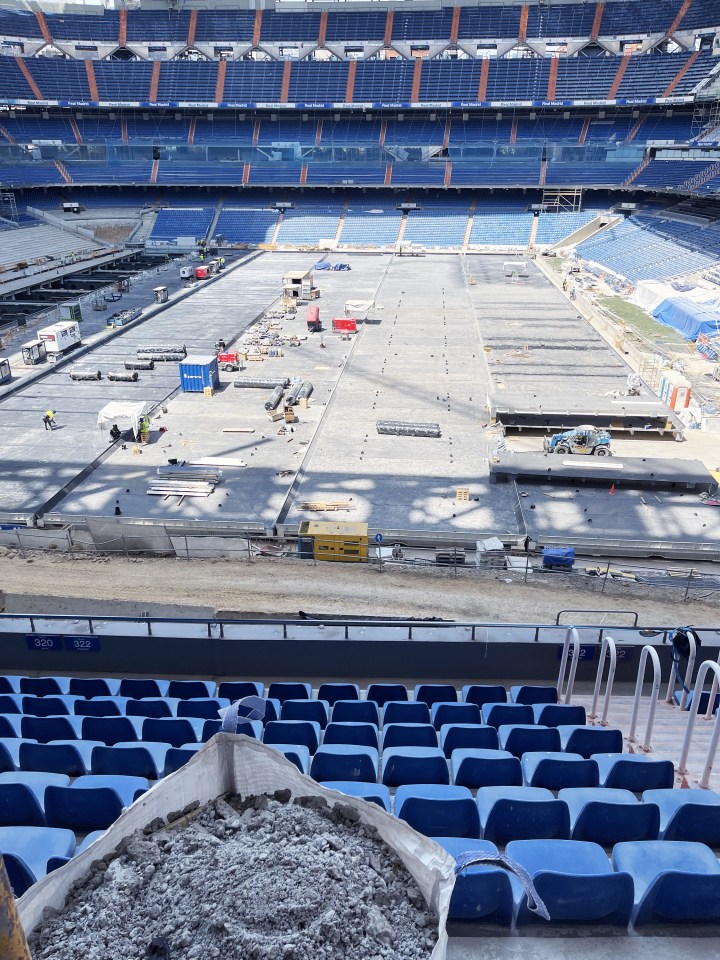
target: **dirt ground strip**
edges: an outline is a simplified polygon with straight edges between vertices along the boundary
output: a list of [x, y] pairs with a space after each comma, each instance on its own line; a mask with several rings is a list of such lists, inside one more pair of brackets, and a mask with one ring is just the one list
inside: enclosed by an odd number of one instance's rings
[[[604, 595], [593, 581], [563, 585], [555, 579], [537, 577], [532, 583], [513, 582], [505, 571], [497, 581], [471, 572], [458, 574], [436, 569], [396, 569], [311, 563], [307, 561], [260, 558], [251, 562], [202, 560], [99, 558], [87, 559], [36, 552], [23, 557], [14, 553], [0, 554], [0, 610], [8, 595], [7, 613], [35, 612], [33, 597], [58, 598], [42, 609], [55, 614], [79, 614], [77, 599], [91, 600], [94, 613], [97, 601], [126, 601], [128, 616], [152, 605], [173, 603], [180, 618], [184, 607], [207, 607], [223, 615], [250, 616], [296, 615], [300, 610], [316, 615], [437, 618], [460, 621], [552, 624], [559, 610], [584, 608], [607, 611], [583, 618], [583, 622], [600, 623], [612, 610], [637, 610], [640, 624], [657, 625], [692, 622], [697, 627], [715, 627], [720, 620], [717, 601], [693, 599], [685, 604], [680, 597], [665, 596], [658, 588], [611, 584]], [[608, 623], [627, 622], [608, 617]]]

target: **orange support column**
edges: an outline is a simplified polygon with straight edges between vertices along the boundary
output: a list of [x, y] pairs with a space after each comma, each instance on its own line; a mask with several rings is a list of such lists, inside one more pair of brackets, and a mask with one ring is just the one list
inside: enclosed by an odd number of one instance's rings
[[198, 11], [197, 9], [193, 9], [190, 14], [190, 18], [187, 39], [187, 47], [193, 47], [194, 45], [197, 26]]
[[489, 59], [482, 59], [481, 72], [477, 99], [480, 103], [486, 99], [490, 63]]
[[553, 57], [550, 62], [550, 67], [547, 92], [547, 100], [551, 101], [555, 99], [559, 63], [559, 59], [557, 57]]
[[357, 61], [351, 59], [349, 66], [346, 86], [345, 101], [347, 103], [351, 103], [353, 99], [355, 78], [357, 66]]
[[449, 119], [446, 121], [443, 140], [443, 148], [446, 149], [448, 148], [450, 140], [451, 128], [452, 121], [453, 120]]
[[34, 12], [41, 31], [41, 33], [46, 43], [52, 44], [53, 39], [42, 11], [37, 8]]
[[292, 63], [290, 60], [285, 60], [283, 68], [283, 73], [280, 100], [281, 103], [287, 103], [288, 101]]
[[316, 126], [315, 143], [316, 147], [321, 145], [323, 126], [323, 120], [319, 119]]
[[447, 161], [445, 166], [444, 181], [444, 186], [448, 188], [451, 184], [452, 162]]
[[70, 116], [69, 118], [69, 122], [73, 131], [74, 136], [78, 145], [82, 145], [83, 143], [81, 134], [74, 117]]
[[683, 66], [679, 70], [671, 82], [660, 96], [667, 97], [671, 96], [676, 87], [694, 63], [699, 56], [700, 51], [694, 51]]
[[260, 125], [261, 121], [257, 118], [254, 123], [252, 144], [255, 145], [259, 142], [260, 129]]
[[244, 186], [248, 184], [250, 173], [250, 162], [245, 162], [243, 167], [242, 184]]
[[515, 145], [517, 138], [517, 119], [513, 118], [511, 126], [510, 143]]
[[527, 28], [529, 12], [529, 8], [528, 5], [523, 5], [521, 9], [521, 14], [518, 40], [521, 44], [525, 42], [527, 34]]
[[123, 144], [127, 144], [129, 141], [127, 122], [124, 118], [121, 121], [121, 137]]
[[119, 12], [119, 30], [118, 43], [120, 48], [126, 47], [127, 39], [127, 9], [123, 8]]
[[215, 102], [219, 103], [223, 101], [225, 79], [227, 68], [227, 60], [221, 60], [218, 64], [218, 70], [215, 94]]
[[380, 146], [384, 146], [386, 137], [387, 127], [387, 120], [383, 119], [381, 122], [381, 126], [379, 134], [379, 138], [378, 142]]
[[32, 76], [25, 60], [19, 56], [15, 58], [17, 64], [36, 99], [41, 100], [45, 99], [33, 77]]
[[197, 118], [192, 116], [190, 123], [188, 133], [188, 144], [190, 145], [194, 144], [194, 140], [196, 128]]
[[262, 25], [262, 9], [257, 9], [255, 15], [254, 27], [253, 31], [252, 44], [253, 48], [259, 47]]
[[692, 3], [692, 0], [684, 0], [675, 18], [666, 33], [666, 36], [672, 36], [676, 30], [677, 30], [690, 7]]
[[93, 61], [88, 59], [85, 62], [88, 84], [90, 92], [90, 97], [91, 101], [98, 102], [100, 98], [99, 97], [98, 89], [94, 69]]
[[161, 61], [154, 61], [153, 65], [149, 96], [148, 98], [150, 102], [157, 102], [160, 75]]
[[423, 63], [422, 58], [418, 57], [415, 60], [410, 102], [417, 103], [419, 99], [420, 86]]
[[630, 57], [630, 54], [625, 54], [622, 58], [615, 77], [607, 96], [607, 99], [614, 99], [617, 93], [628, 65]]
[[385, 171], [384, 184], [386, 186], [390, 186], [392, 179], [392, 165], [388, 164]]
[[450, 39], [450, 43], [454, 45], [457, 44], [459, 32], [459, 28], [461, 11], [461, 7], [454, 7], [451, 25]]
[[586, 139], [591, 121], [591, 117], [586, 117], [583, 124], [578, 143], [582, 145], [586, 142]]
[[386, 16], [386, 22], [383, 42], [385, 47], [391, 46], [394, 15], [394, 10], [388, 9]]
[[318, 47], [325, 47], [328, 19], [328, 11], [326, 10], [321, 13], [318, 38]]
[[599, 35], [605, 6], [605, 2], [600, 1], [596, 5], [593, 23], [591, 31], [590, 38], [592, 41], [596, 40]]
[[308, 167], [307, 163], [304, 163], [301, 168], [300, 179], [299, 181], [300, 185], [304, 185], [307, 183], [307, 179]]

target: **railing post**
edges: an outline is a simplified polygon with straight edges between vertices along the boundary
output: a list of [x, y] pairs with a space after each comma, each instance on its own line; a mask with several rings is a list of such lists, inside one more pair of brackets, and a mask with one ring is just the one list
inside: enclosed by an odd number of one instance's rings
[[661, 668], [658, 655], [653, 646], [647, 644], [642, 648], [635, 691], [630, 729], [627, 740], [631, 744], [636, 742], [635, 734], [641, 698], [646, 663], [649, 656], [653, 664], [653, 682], [651, 694], [651, 699], [644, 739], [641, 749], [646, 752], [651, 752], [650, 744], [661, 681]]
[[588, 719], [595, 720], [597, 716], [597, 707], [602, 679], [608, 650], [609, 649], [610, 664], [607, 677], [602, 717], [599, 725], [606, 726], [616, 667], [617, 658], [615, 641], [609, 636], [603, 636], [602, 643], [591, 708]]
[[[692, 681], [692, 676], [696, 659], [697, 651], [697, 646], [694, 631], [688, 629], [686, 632], [688, 637], [690, 650], [684, 679], [681, 683], [683, 687], [679, 706], [680, 710], [684, 710], [686, 706], [689, 686]], [[676, 680], [680, 678], [676, 677], [675, 667], [674, 657], [671, 670], [665, 699], [667, 703], [672, 703]]]
[[[681, 777], [687, 774], [687, 763], [694, 726], [699, 707], [700, 699], [706, 675], [711, 669], [714, 674], [714, 688], [720, 678], [720, 665], [712, 661], [704, 661], [699, 668], [698, 675], [693, 690], [692, 702], [689, 712], [686, 732], [678, 765], [678, 773]], [[720, 710], [716, 717], [705, 766], [699, 785], [701, 789], [707, 789], [720, 737]], [[709, 705], [712, 709], [712, 698]]]
[[[557, 687], [558, 701], [562, 699], [564, 690], [565, 704], [570, 703], [572, 695], [580, 652], [580, 644], [578, 632], [575, 627], [569, 627], [566, 632], [566, 636], [563, 648], [558, 677]], [[566, 668], [568, 659], [569, 649], [571, 642], [573, 645], [573, 654], [569, 676], [567, 680], [567, 687], [564, 689]]]

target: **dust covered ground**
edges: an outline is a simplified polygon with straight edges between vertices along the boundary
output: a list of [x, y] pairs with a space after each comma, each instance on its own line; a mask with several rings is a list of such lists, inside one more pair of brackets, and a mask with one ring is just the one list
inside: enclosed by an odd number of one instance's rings
[[40, 613], [137, 615], [143, 611], [158, 615], [195, 616], [296, 616], [300, 610], [314, 616], [437, 618], [460, 621], [519, 623], [554, 623], [558, 612], [565, 609], [606, 611], [576, 618], [577, 622], [622, 624], [629, 620], [610, 616], [610, 611], [637, 610], [641, 626], [692, 622], [695, 626], [715, 627], [720, 620], [717, 594], [692, 595], [689, 602], [683, 602], [684, 587], [662, 589], [633, 583], [608, 583], [603, 594], [600, 582], [589, 578], [534, 574], [526, 585], [521, 577], [473, 570], [458, 571], [427, 568], [352, 566], [287, 559], [258, 558], [252, 561], [106, 558], [84, 558], [36, 552], [29, 554], [5, 553], [0, 555], [0, 605], [7, 613], [34, 612]]

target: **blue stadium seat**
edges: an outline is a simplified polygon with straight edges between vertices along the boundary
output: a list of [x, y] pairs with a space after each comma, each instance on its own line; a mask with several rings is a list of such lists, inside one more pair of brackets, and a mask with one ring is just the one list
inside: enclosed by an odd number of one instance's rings
[[382, 761], [382, 783], [391, 787], [406, 784], [434, 783], [449, 784], [449, 774], [446, 760], [443, 753], [439, 748], [423, 747], [399, 747], [389, 749], [383, 752]]
[[639, 793], [645, 790], [673, 788], [675, 774], [673, 761], [667, 760], [659, 760], [643, 754], [601, 753], [590, 756], [598, 764], [600, 786], [624, 789]]
[[[164, 719], [146, 718], [142, 723], [142, 730], [137, 739], [142, 740], [169, 744], [174, 747], [178, 747], [184, 744], [199, 741], [202, 735], [205, 721], [198, 719], [186, 718]], [[132, 736], [128, 740], [133, 740]]]
[[391, 799], [389, 789], [384, 785], [375, 783], [371, 784], [353, 781], [322, 781], [320, 785], [347, 795], [360, 798], [377, 804], [389, 813], [391, 809]]
[[498, 685], [489, 685], [471, 684], [463, 686], [462, 691], [462, 698], [464, 702], [473, 703], [481, 707], [487, 703], [507, 703], [507, 692], [504, 686]]
[[80, 678], [74, 677], [70, 679], [68, 693], [89, 699], [97, 697], [114, 697], [119, 695], [120, 687], [120, 680], [109, 678]]
[[166, 696], [172, 698], [183, 699], [212, 698], [215, 694], [216, 685], [214, 681], [192, 680], [170, 680]]
[[529, 685], [518, 685], [510, 687], [510, 702], [531, 705], [544, 704], [556, 704], [558, 701], [557, 689], [553, 686]]
[[115, 775], [141, 777], [155, 781], [164, 775], [166, 755], [169, 748], [167, 744], [145, 741], [133, 741], [125, 743], [118, 743], [112, 746], [100, 746], [92, 751], [92, 775]]
[[431, 720], [430, 709], [426, 704], [419, 702], [390, 701], [385, 703], [382, 710], [382, 722], [383, 726], [391, 724], [401, 723], [430, 724]]
[[311, 753], [315, 753], [320, 743], [321, 735], [321, 729], [319, 723], [312, 721], [272, 721], [265, 726], [263, 737], [263, 743], [273, 746], [281, 743], [285, 744], [292, 743], [304, 745]]
[[55, 740], [64, 740], [81, 739], [84, 735], [85, 739], [98, 739], [88, 734], [83, 734], [83, 725], [88, 718], [59, 716], [60, 717], [22, 717], [20, 728], [21, 734], [24, 738], [31, 739], [44, 743]]
[[138, 678], [125, 678], [120, 681], [119, 695], [133, 699], [156, 698], [168, 696], [169, 681], [160, 679]]
[[212, 738], [216, 734], [221, 731], [222, 725], [222, 720], [218, 719], [219, 720], [205, 720], [202, 727], [200, 739], [202, 742], [206, 742]]
[[431, 724], [417, 723], [392, 723], [383, 725], [382, 732], [382, 748], [384, 752], [387, 748], [407, 746], [428, 747], [437, 746], [438, 739], [436, 730]]
[[[506, 846], [506, 855], [519, 863], [530, 873], [538, 893], [548, 910], [552, 922], [627, 926], [633, 906], [633, 880], [627, 872], [614, 872], [602, 847], [593, 843], [571, 840], [540, 840], [513, 840]], [[518, 909], [516, 920], [518, 925], [545, 922], [526, 907], [524, 891], [519, 884], [514, 884], [516, 905]]]
[[562, 749], [568, 752], [579, 754], [586, 759], [597, 753], [623, 753], [623, 732], [618, 729], [569, 725], [562, 725], [557, 727], [560, 733]]
[[96, 746], [103, 745], [98, 741], [69, 740], [65, 741], [58, 740], [47, 743], [23, 742], [20, 748], [19, 760], [21, 770], [58, 773], [71, 777], [81, 776], [90, 772], [92, 751]]
[[481, 837], [503, 845], [511, 840], [524, 839], [570, 839], [569, 813], [566, 803], [555, 798], [551, 791], [543, 788], [508, 786], [494, 786], [479, 788], [476, 800], [480, 819]]
[[[470, 921], [507, 927], [512, 923], [513, 907], [513, 892], [509, 872], [502, 867], [478, 864], [469, 866], [461, 871], [456, 876], [449, 907], [449, 919], [453, 921]], [[488, 855], [498, 855], [498, 849], [494, 843], [484, 840], [437, 836], [432, 838], [453, 857], [457, 858], [464, 854], [474, 853]]]
[[596, 787], [599, 783], [598, 764], [593, 760], [585, 759], [578, 754], [563, 752], [530, 752], [524, 754], [521, 761], [525, 785], [543, 787], [553, 790], [558, 790], [568, 787]]
[[280, 720], [307, 720], [317, 722], [323, 730], [326, 726], [329, 719], [329, 708], [328, 703], [322, 700], [290, 699], [283, 702], [281, 707]]
[[0, 827], [0, 853], [3, 858], [13, 892], [16, 897], [20, 897], [34, 883], [46, 875], [52, 858], [69, 858], [75, 848], [75, 836], [72, 831], [54, 828], [27, 826], [16, 826], [12, 827]]
[[25, 718], [18, 714], [6, 714], [0, 716], [0, 737], [5, 738], [9, 738], [23, 736], [30, 738], [30, 734], [23, 734], [22, 731], [23, 722], [26, 720], [45, 719], [43, 718]]
[[23, 700], [26, 699], [24, 695], [13, 693], [0, 694], [0, 714], [23, 714]]
[[475, 749], [458, 749], [453, 751], [450, 762], [453, 784], [473, 788], [479, 788], [487, 786], [518, 786], [522, 784], [522, 773], [520, 761], [509, 752], [501, 750]]
[[296, 765], [302, 774], [306, 774], [309, 772], [310, 760], [310, 752], [307, 747], [301, 744], [273, 743], [267, 745], [277, 751], [283, 753], [288, 760]]
[[[124, 717], [84, 717], [82, 721], [82, 738], [100, 741], [111, 747], [116, 742], [136, 740], [141, 738], [142, 726], [143, 722], [142, 718]], [[60, 735], [50, 739], [68, 739]]]
[[77, 698], [68, 696], [59, 695], [55, 696], [38, 697], [34, 696], [22, 696], [22, 713], [29, 716], [37, 716], [41, 717], [67, 715], [72, 715], [74, 712], [74, 705]]
[[264, 683], [257, 681], [223, 681], [218, 686], [218, 697], [227, 698], [232, 702], [242, 699], [248, 696], [255, 696], [264, 697]]
[[299, 682], [282, 681], [270, 683], [268, 697], [279, 701], [281, 705], [287, 700], [292, 699], [310, 699], [312, 696], [312, 689], [310, 683]]
[[69, 784], [69, 777], [55, 773], [17, 771], [0, 774], [0, 825], [7, 826], [19, 825], [30, 826], [44, 826], [46, 822], [44, 810], [46, 789], [50, 786], [63, 786]]
[[414, 695], [415, 702], [424, 702], [430, 707], [437, 703], [442, 703], [457, 702], [458, 697], [456, 688], [450, 684], [437, 684], [423, 683], [415, 686]]
[[617, 871], [625, 871], [634, 881], [634, 904], [632, 919], [633, 925], [714, 922], [720, 921], [720, 864], [710, 849], [705, 844], [681, 841], [669, 842], [653, 841], [618, 843], [613, 850], [613, 863]]
[[367, 701], [373, 701], [381, 707], [390, 702], [405, 701], [409, 700], [407, 688], [403, 684], [385, 683], [372, 683], [367, 686], [366, 697]]
[[368, 723], [346, 722], [336, 722], [332, 721], [326, 728], [323, 735], [323, 744], [351, 744], [368, 746], [379, 749], [379, 740], [378, 729], [374, 724]]
[[469, 789], [457, 786], [432, 784], [423, 785], [402, 785], [397, 788], [394, 799], [394, 812], [397, 817], [406, 821], [415, 829], [429, 837], [440, 836], [448, 836], [478, 838], [480, 826], [477, 806]]
[[338, 701], [346, 701], [359, 700], [360, 696], [359, 686], [353, 683], [331, 682], [321, 683], [318, 692], [317, 699], [326, 701], [332, 707]]
[[148, 782], [142, 778], [111, 776], [81, 776], [70, 786], [48, 786], [45, 797], [46, 815], [49, 826], [64, 827], [80, 833], [106, 829], [118, 818], [122, 810], [148, 788]]
[[20, 678], [19, 687], [19, 692], [30, 695], [40, 697], [68, 694], [71, 677], [59, 676], [52, 677], [24, 677]]
[[499, 747], [508, 751], [517, 757], [521, 757], [525, 752], [537, 751], [559, 751], [561, 746], [559, 733], [556, 728], [530, 724], [518, 724], [514, 725], [503, 725], [498, 728]]
[[629, 790], [599, 787], [595, 788], [568, 788], [559, 790], [558, 799], [566, 801], [570, 814], [572, 839], [592, 841], [604, 846], [610, 846], [621, 841], [657, 839], [661, 814], [656, 804], [648, 802], [640, 802]]
[[482, 724], [480, 709], [476, 704], [452, 702], [434, 702], [431, 709], [431, 721], [438, 732], [444, 724]]
[[378, 705], [374, 701], [364, 700], [357, 701], [351, 700], [338, 700], [333, 705], [331, 715], [332, 722], [347, 722], [370, 723], [378, 727], [380, 722], [380, 718]]
[[200, 719], [217, 719], [219, 710], [230, 705], [229, 699], [217, 697], [219, 698], [202, 698], [182, 700], [178, 701], [176, 716], [181, 718], [186, 717]]
[[0, 694], [13, 693], [20, 693], [20, 676], [8, 675], [0, 675]]
[[163, 774], [165, 776], [177, 770], [190, 760], [201, 748], [204, 744], [198, 743], [196, 744], [187, 744], [178, 748], [172, 747], [167, 748], [165, 756], [165, 764]]
[[498, 749], [499, 744], [497, 731], [495, 727], [482, 724], [446, 724], [441, 727], [439, 733], [439, 743], [448, 759], [452, 756], [454, 750], [463, 748], [470, 749], [487, 749], [491, 750]]
[[557, 727], [563, 725], [573, 725], [580, 726], [586, 723], [586, 712], [584, 706], [569, 704], [534, 704], [532, 707], [534, 722], [546, 726]]
[[[88, 834], [69, 856], [53, 856], [48, 859], [47, 873], [49, 873], [63, 865], [75, 856], [79, 855], [97, 839], [102, 836], [105, 832], [104, 830], [97, 830]], [[61, 829], [59, 828], [45, 828], [48, 829]]]
[[20, 762], [19, 758], [20, 748], [24, 743], [35, 743], [38, 741], [16, 737], [8, 737], [6, 738], [0, 738], [0, 772], [9, 772], [20, 768]]
[[373, 783], [377, 782], [378, 770], [378, 751], [372, 747], [338, 744], [324, 744], [318, 747], [312, 759], [310, 770], [310, 775], [317, 781], [333, 780], [348, 781], [359, 781]]
[[172, 718], [176, 716], [180, 700], [176, 698], [152, 698], [148, 697], [143, 699], [127, 699], [125, 706], [125, 715], [129, 717], [152, 718]]
[[720, 796], [710, 790], [669, 788], [645, 790], [642, 795], [643, 801], [657, 804], [660, 812], [659, 839], [669, 841], [695, 841], [715, 846], [720, 844]]
[[127, 698], [116, 696], [106, 697], [105, 696], [92, 699], [77, 699], [74, 705], [74, 712], [75, 716], [124, 716], [126, 712], [126, 706], [129, 701]]
[[532, 707], [528, 705], [504, 703], [487, 703], [482, 706], [481, 710], [483, 723], [499, 728], [501, 725], [532, 724], [534, 721]]
[[[244, 720], [238, 722], [236, 732], [239, 735], [245, 735], [261, 741], [263, 734], [263, 723], [259, 720]], [[205, 738], [203, 736], [203, 742], [205, 742]]]

